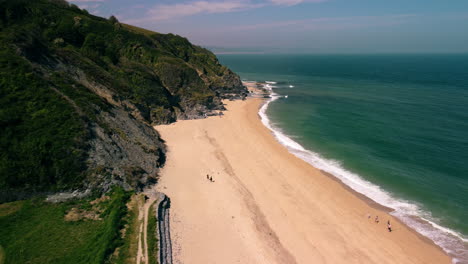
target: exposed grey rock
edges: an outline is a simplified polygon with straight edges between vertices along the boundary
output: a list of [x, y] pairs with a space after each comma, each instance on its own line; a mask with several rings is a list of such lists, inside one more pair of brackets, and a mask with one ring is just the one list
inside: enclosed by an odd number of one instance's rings
[[101, 112], [99, 117], [101, 122], [109, 127], [102, 128], [102, 125], [96, 124], [92, 127], [93, 138], [90, 142], [90, 149], [88, 153], [89, 157], [87, 163], [90, 172], [89, 181], [104, 191], [107, 191], [112, 185], [117, 184], [122, 186], [126, 189], [142, 190], [144, 186], [156, 183], [158, 175], [157, 170], [165, 163], [165, 147], [158, 133], [148, 125], [139, 121], [134, 118], [127, 112], [119, 108], [115, 108], [109, 113], [105, 112]]
[[80, 199], [84, 198], [88, 196], [92, 193], [90, 189], [85, 189], [87, 190], [81, 191], [77, 190], [69, 192], [62, 192], [54, 194], [48, 195], [46, 199], [47, 202], [56, 203], [63, 202], [72, 199]]
[[[109, 110], [103, 111], [96, 106], [96, 121], [88, 120], [86, 125], [92, 137], [88, 141], [87, 158], [86, 162], [87, 168], [87, 176], [84, 184], [87, 188], [106, 192], [116, 185], [121, 186], [126, 190], [132, 190], [141, 191], [145, 186], [155, 184], [158, 178], [158, 169], [164, 165], [166, 148], [158, 132], [151, 127], [136, 106], [127, 100], [121, 98], [108, 87], [92, 80], [80, 69], [72, 65], [57, 60], [50, 63], [48, 67], [53, 67], [57, 71], [63, 72], [70, 76], [77, 82], [102, 98], [113, 107]], [[82, 112], [72, 99], [57, 91], [82, 115]], [[68, 194], [78, 192], [71, 192], [63, 193], [63, 197], [74, 198]], [[36, 64], [37, 68], [47, 74], [47, 70]]]

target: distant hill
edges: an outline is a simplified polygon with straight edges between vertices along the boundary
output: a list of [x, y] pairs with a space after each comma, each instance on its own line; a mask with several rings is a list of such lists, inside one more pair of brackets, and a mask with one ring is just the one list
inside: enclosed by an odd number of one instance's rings
[[212, 111], [224, 109], [221, 100], [225, 98], [241, 98], [246, 92], [238, 76], [218, 62], [216, 56], [206, 49], [193, 45], [185, 38], [170, 34], [162, 34], [120, 23], [113, 17], [107, 19], [91, 15], [86, 11], [61, 0], [0, 0], [0, 201], [13, 200], [36, 193], [80, 189], [107, 190], [112, 185], [121, 185], [128, 189], [139, 189], [157, 180], [157, 171], [165, 162], [165, 145], [151, 125], [174, 122], [178, 119], [199, 118]]

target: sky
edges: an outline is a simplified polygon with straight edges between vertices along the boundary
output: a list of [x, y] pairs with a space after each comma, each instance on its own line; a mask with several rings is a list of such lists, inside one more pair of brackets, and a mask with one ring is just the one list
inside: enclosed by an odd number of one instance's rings
[[71, 2], [95, 15], [106, 17], [113, 15], [117, 17], [119, 21], [163, 33], [172, 33], [188, 38], [191, 42], [218, 52], [289, 53], [468, 53], [468, 0], [462, 0], [72, 0]]

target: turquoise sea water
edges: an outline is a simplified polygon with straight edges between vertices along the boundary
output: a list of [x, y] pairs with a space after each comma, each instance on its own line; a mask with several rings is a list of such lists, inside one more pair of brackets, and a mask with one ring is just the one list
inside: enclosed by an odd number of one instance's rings
[[314, 165], [330, 172], [355, 189], [380, 203], [395, 209], [394, 214], [418, 231], [432, 239], [462, 263], [468, 263], [468, 73], [468, 55], [218, 55], [221, 62], [235, 71], [245, 80], [276, 82], [268, 84], [278, 96], [268, 106], [265, 117], [279, 139], [290, 151]]

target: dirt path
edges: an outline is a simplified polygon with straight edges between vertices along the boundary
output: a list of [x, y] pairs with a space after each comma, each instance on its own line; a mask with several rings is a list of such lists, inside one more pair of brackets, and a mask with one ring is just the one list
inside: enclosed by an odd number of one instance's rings
[[[142, 259], [144, 258], [142, 250], [142, 243], [141, 238], [143, 227], [143, 223], [140, 224], [138, 239], [138, 248], [137, 255], [136, 264], [140, 264]], [[141, 214], [141, 211], [140, 212]]]
[[139, 217], [140, 225], [138, 239], [138, 249], [136, 261], [136, 264], [149, 264], [148, 249], [148, 242], [147, 244], [148, 236], [148, 219], [149, 209], [156, 199], [152, 192], [145, 195], [150, 198], [146, 200], [144, 205], [140, 207], [139, 212]]

